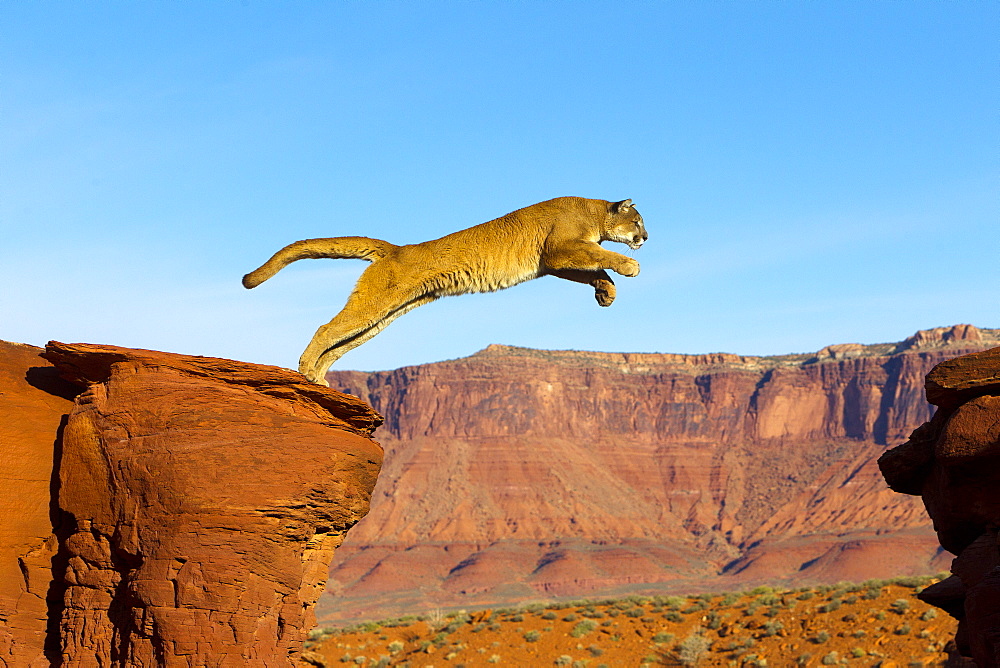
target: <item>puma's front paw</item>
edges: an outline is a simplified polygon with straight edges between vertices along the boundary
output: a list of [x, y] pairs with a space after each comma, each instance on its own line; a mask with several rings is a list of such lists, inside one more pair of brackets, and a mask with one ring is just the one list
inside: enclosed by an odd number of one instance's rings
[[641, 270], [638, 262], [632, 258], [628, 258], [624, 261], [623, 261], [616, 271], [623, 276], [632, 277], [637, 276]]
[[600, 280], [594, 283], [595, 291], [595, 297], [600, 306], [604, 307], [608, 307], [614, 302], [616, 295], [616, 288], [612, 282], [605, 280]]

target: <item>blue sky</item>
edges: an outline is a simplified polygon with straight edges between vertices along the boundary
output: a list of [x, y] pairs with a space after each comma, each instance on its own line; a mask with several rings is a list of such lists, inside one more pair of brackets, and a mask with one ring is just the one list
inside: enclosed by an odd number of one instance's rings
[[499, 293], [448, 298], [413, 311], [338, 363], [337, 368], [381, 369], [464, 356], [493, 343], [562, 349], [763, 354], [812, 351], [831, 343], [897, 341], [918, 329], [963, 322], [1000, 328], [1000, 190], [1000, 4], [993, 2], [257, 2], [0, 2], [0, 338], [42, 345], [49, 339], [106, 343], [293, 366], [312, 333], [339, 310], [365, 262], [318, 260], [295, 263], [255, 290], [243, 290], [239, 279], [285, 244], [308, 237], [366, 235], [406, 244], [437, 237], [562, 194], [636, 202], [651, 236], [640, 252], [641, 276], [620, 279], [617, 303], [602, 310], [587, 287], [548, 277]]

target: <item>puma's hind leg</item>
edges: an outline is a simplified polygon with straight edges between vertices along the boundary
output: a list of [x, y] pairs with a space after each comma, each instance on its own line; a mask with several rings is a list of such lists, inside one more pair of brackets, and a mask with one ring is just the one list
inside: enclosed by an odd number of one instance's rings
[[398, 280], [398, 272], [389, 260], [381, 260], [363, 272], [342, 310], [330, 322], [318, 328], [299, 360], [299, 371], [313, 382], [325, 384], [324, 376], [327, 369], [342, 355], [373, 337], [394, 319], [409, 310], [436, 298], [420, 285], [402, 288]]
[[553, 275], [568, 280], [592, 286], [595, 290], [595, 298], [602, 307], [610, 306], [614, 302], [616, 295], [616, 289], [614, 283], [606, 271], [602, 270], [559, 269], [548, 271]]
[[369, 340], [379, 333], [394, 320], [409, 311], [417, 307], [431, 302], [437, 299], [437, 295], [429, 294], [407, 302], [394, 310], [377, 322], [356, 334], [332, 343], [319, 355], [310, 373], [301, 370], [300, 363], [300, 371], [314, 382], [326, 385], [325, 375], [332, 364], [345, 354]]

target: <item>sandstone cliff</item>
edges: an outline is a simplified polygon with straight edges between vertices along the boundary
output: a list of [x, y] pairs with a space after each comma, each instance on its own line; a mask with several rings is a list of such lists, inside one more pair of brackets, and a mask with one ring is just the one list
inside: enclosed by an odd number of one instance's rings
[[337, 597], [321, 599], [318, 615], [329, 620], [537, 598], [627, 593], [657, 583], [658, 591], [740, 586], [742, 582], [859, 579], [942, 570], [950, 557], [940, 551], [920, 503], [886, 490], [875, 459], [932, 414], [923, 396], [923, 377], [937, 362], [1000, 343], [1000, 332], [964, 325], [920, 332], [901, 343], [832, 345], [816, 353], [763, 358], [728, 354], [688, 355], [548, 351], [492, 346], [468, 358], [383, 372], [330, 372], [330, 385], [366, 400], [387, 418], [377, 435], [388, 453], [368, 517], [355, 528], [335, 559], [328, 591]]
[[939, 408], [931, 420], [915, 430], [906, 443], [885, 453], [878, 461], [887, 482], [898, 492], [921, 496], [943, 547], [957, 556], [952, 565], [952, 576], [922, 592], [920, 598], [939, 606], [960, 620], [956, 641], [963, 655], [973, 657], [980, 668], [1000, 667], [1000, 347], [940, 363], [926, 377], [927, 398]]
[[[18, 459], [21, 470], [5, 475], [0, 604], [0, 664], [18, 666], [293, 665], [313, 620], [312, 607], [324, 587], [328, 563], [347, 530], [365, 514], [381, 461], [381, 448], [368, 437], [381, 418], [359, 400], [305, 382], [298, 374], [285, 370], [224, 360], [82, 344], [67, 345], [51, 342], [44, 354], [55, 370], [30, 347], [3, 343], [0, 443], [5, 460]], [[71, 388], [54, 376], [57, 371], [76, 386]]]

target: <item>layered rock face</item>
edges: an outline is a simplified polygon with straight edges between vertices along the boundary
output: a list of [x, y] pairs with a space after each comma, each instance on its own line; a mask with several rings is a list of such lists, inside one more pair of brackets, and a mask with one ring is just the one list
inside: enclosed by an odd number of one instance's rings
[[917, 429], [906, 443], [885, 453], [878, 461], [886, 480], [895, 491], [921, 496], [943, 547], [957, 556], [952, 565], [952, 576], [920, 593], [921, 598], [946, 610], [960, 620], [956, 643], [963, 655], [973, 657], [980, 668], [1000, 666], [1000, 494], [1000, 347], [938, 364], [926, 378], [927, 399], [939, 407], [931, 420]]
[[387, 417], [378, 435], [388, 453], [369, 516], [354, 529], [334, 560], [328, 597], [320, 600], [321, 619], [342, 620], [421, 611], [438, 606], [467, 606], [551, 597], [631, 593], [656, 582], [658, 591], [732, 587], [751, 582], [851, 580], [940, 571], [950, 558], [939, 549], [920, 503], [886, 490], [875, 459], [932, 414], [923, 396], [923, 377], [939, 361], [1000, 344], [1000, 332], [965, 325], [921, 332], [899, 344], [829, 346], [818, 353], [765, 358], [725, 354], [685, 355], [544, 351], [494, 346], [465, 359], [374, 373], [330, 372], [330, 385], [366, 400]]
[[[347, 530], [365, 514], [381, 461], [382, 449], [368, 437], [381, 418], [359, 400], [306, 382], [288, 370], [223, 360], [82, 344], [68, 345], [52, 342], [43, 355], [78, 388], [73, 405], [53, 404], [47, 418], [56, 425], [47, 438], [35, 439], [36, 459], [49, 459], [44, 506], [51, 509], [42, 548], [50, 557], [47, 568], [21, 569], [13, 606], [18, 612], [33, 591], [49, 592], [45, 621], [30, 642], [9, 643], [9, 665], [122, 666], [197, 666], [294, 665], [307, 630], [313, 626], [313, 606], [324, 587], [328, 563]], [[25, 635], [6, 618], [8, 636]], [[19, 547], [1, 566], [8, 569], [11, 556], [24, 561]], [[18, 419], [41, 423], [22, 411]]]

